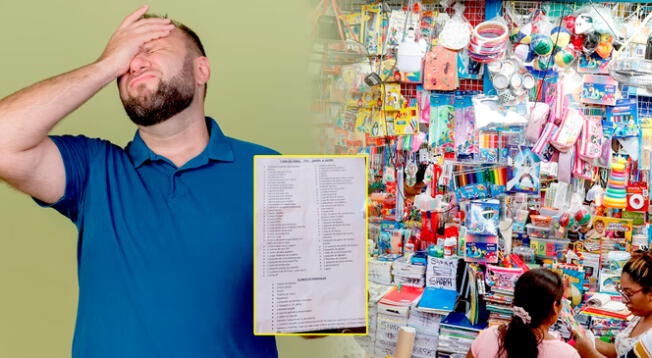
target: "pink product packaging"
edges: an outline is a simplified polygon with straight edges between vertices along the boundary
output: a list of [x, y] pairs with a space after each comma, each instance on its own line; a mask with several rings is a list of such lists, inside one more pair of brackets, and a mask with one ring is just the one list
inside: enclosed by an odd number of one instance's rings
[[582, 131], [578, 145], [578, 156], [582, 159], [589, 162], [600, 157], [602, 147], [603, 131], [600, 116], [587, 116], [584, 121]]
[[582, 178], [587, 180], [591, 180], [593, 172], [593, 167], [591, 163], [583, 160], [578, 156], [576, 156], [574, 165], [573, 170], [573, 175], [578, 178]]
[[420, 122], [428, 124], [430, 123], [430, 91], [423, 90], [423, 87], [418, 87], [417, 94], [417, 98], [420, 115]]
[[555, 148], [561, 152], [566, 152], [573, 148], [581, 133], [584, 123], [584, 117], [580, 111], [571, 107], [567, 111], [557, 132], [551, 138], [550, 142]]
[[556, 151], [554, 147], [550, 144], [550, 139], [556, 132], [557, 128], [552, 122], [548, 122], [545, 126], [541, 134], [532, 149], [532, 152], [536, 154], [542, 161], [546, 162], [550, 161]]
[[574, 165], [573, 159], [574, 155], [574, 150], [571, 149], [565, 152], [560, 152], [558, 162], [558, 178], [559, 182], [570, 183], [573, 169]]
[[532, 142], [536, 142], [537, 141], [546, 122], [548, 118], [550, 111], [550, 107], [548, 104], [540, 102], [535, 102], [533, 106], [530, 109], [530, 118], [527, 126], [525, 131], [525, 135], [528, 140]]

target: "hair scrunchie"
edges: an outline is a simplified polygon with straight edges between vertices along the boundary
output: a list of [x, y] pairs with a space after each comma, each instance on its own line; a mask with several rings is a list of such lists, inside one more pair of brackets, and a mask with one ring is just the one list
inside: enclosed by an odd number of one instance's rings
[[530, 323], [531, 322], [531, 318], [528, 312], [523, 308], [518, 306], [514, 306], [513, 308], [513, 312], [515, 316], [520, 318], [526, 325]]

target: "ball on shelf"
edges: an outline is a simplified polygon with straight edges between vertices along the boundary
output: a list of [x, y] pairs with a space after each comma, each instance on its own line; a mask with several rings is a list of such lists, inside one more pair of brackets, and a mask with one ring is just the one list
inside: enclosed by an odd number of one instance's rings
[[552, 29], [550, 37], [552, 42], [555, 47], [560, 48], [564, 48], [570, 43], [571, 37], [571, 32], [564, 27], [556, 27]]
[[566, 227], [569, 225], [570, 221], [570, 214], [566, 212], [565, 212], [560, 216], [559, 221], [559, 223], [561, 227]]
[[571, 32], [573, 32], [575, 27], [575, 25], [576, 17], [572, 15], [567, 15], [569, 16], [565, 16], [562, 21], [562, 26]]
[[613, 46], [612, 43], [608, 42], [600, 42], [596, 48], [595, 51], [602, 59], [606, 59], [610, 57], [613, 50]]
[[533, 57], [533, 53], [531, 51], [529, 45], [525, 44], [518, 44], [514, 46], [514, 50], [513, 51], [515, 56], [521, 60], [525, 62], [527, 62], [531, 61]]
[[514, 27], [510, 33], [510, 40], [513, 43], [519, 43], [528, 44], [531, 42], [532, 28], [532, 24], [528, 23], [519, 28], [520, 27]]
[[559, 51], [554, 55], [554, 61], [557, 66], [563, 68], [567, 67], [575, 60], [575, 56], [574, 51], [573, 51], [569, 49], [563, 49]]
[[552, 53], [553, 47], [553, 42], [549, 36], [538, 34], [534, 34], [531, 39], [530, 47], [533, 52], [540, 56], [546, 56]]

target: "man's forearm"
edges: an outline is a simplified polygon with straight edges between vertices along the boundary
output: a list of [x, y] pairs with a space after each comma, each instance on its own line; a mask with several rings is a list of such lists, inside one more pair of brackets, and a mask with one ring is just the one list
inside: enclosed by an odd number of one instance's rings
[[115, 79], [115, 74], [103, 62], [96, 62], [74, 70], [42, 81], [21, 90], [5, 98], [0, 101], [0, 153], [8, 154], [17, 153], [31, 149], [41, 143], [47, 136], [53, 127], [67, 115], [76, 109], [109, 83]]

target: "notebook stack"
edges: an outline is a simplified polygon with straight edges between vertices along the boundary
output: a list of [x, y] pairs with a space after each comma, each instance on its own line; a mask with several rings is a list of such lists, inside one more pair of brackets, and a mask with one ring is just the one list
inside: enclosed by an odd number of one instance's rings
[[377, 307], [377, 316], [374, 350], [376, 356], [389, 356], [393, 355], [396, 348], [396, 343], [400, 327], [407, 325], [408, 317], [411, 307], [415, 306], [419, 299], [423, 293], [423, 288], [405, 286], [398, 287], [394, 286], [379, 301]]
[[624, 303], [620, 301], [620, 297], [602, 293], [598, 293], [593, 295], [588, 301], [588, 304], [580, 309], [580, 313], [585, 315], [616, 320], [630, 321], [635, 316], [629, 311]]
[[486, 328], [486, 324], [471, 325], [470, 321], [466, 318], [465, 314], [460, 312], [453, 312], [443, 319], [440, 325], [440, 333], [438, 345], [438, 352], [465, 354], [469, 351], [472, 343], [482, 329]]
[[486, 307], [489, 312], [488, 322], [489, 326], [498, 325], [509, 323], [512, 317], [513, 311], [512, 312], [513, 292], [509, 293], [505, 291], [491, 289], [493, 290], [484, 296], [486, 303]]
[[426, 287], [416, 309], [422, 312], [431, 313], [442, 315], [447, 315], [454, 310], [457, 297], [457, 291], [431, 287]]

